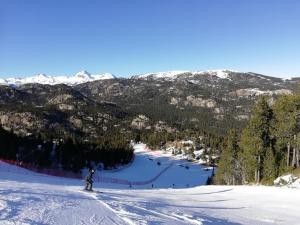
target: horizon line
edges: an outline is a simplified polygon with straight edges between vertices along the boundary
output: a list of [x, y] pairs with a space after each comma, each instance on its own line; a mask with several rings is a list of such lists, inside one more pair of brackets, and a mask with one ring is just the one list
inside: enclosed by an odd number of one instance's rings
[[249, 71], [243, 71], [231, 69], [208, 69], [206, 70], [168, 70], [152, 72], [148, 72], [132, 73], [124, 75], [117, 75], [116, 73], [106, 72], [95, 73], [91, 73], [87, 70], [81, 70], [75, 73], [67, 74], [56, 74], [38, 73], [33, 73], [29, 75], [0, 75], [0, 79], [4, 79], [4, 80], [12, 78], [19, 78], [21, 79], [31, 77], [35, 77], [39, 75], [43, 75], [51, 77], [72, 77], [80, 73], [85, 72], [91, 75], [99, 75], [110, 74], [117, 78], [129, 78], [133, 76], [136, 76], [148, 74], [153, 74], [171, 72], [183, 72], [181, 73], [188, 72], [200, 72], [221, 71], [228, 71], [238, 73], [254, 73], [260, 75], [277, 78], [285, 79], [290, 80], [288, 79], [296, 78], [300, 77], [300, 74], [298, 77], [297, 75], [293, 76], [275, 75], [271, 75], [264, 73]]

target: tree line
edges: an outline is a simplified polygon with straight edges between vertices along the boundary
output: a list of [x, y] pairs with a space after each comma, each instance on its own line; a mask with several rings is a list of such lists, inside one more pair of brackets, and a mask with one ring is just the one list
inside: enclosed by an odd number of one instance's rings
[[5, 159], [14, 160], [21, 162], [29, 163], [38, 168], [58, 168], [69, 171], [78, 172], [85, 167], [94, 167], [100, 164], [105, 169], [114, 167], [121, 164], [126, 164], [130, 162], [133, 156], [133, 149], [129, 144], [129, 140], [120, 134], [114, 134], [102, 137], [93, 142], [87, 142], [82, 140], [78, 140], [70, 136], [64, 136], [63, 138], [51, 139], [44, 139], [40, 136], [42, 135], [22, 137], [18, 136], [12, 131], [7, 131], [0, 127], [0, 158]]
[[281, 96], [272, 104], [268, 103], [269, 99], [266, 97], [259, 98], [252, 110], [252, 114], [245, 128], [241, 130], [231, 129], [225, 141], [218, 167], [214, 182], [218, 184], [225, 184], [229, 185], [255, 183], [272, 184], [274, 179], [278, 176], [291, 171], [299, 166], [300, 129], [300, 95], [287, 95]]

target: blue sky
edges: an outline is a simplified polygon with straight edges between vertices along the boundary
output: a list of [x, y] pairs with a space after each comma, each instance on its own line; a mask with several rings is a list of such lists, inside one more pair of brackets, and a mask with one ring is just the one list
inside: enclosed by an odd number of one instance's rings
[[49, 75], [70, 75], [82, 70], [87, 70], [95, 74], [106, 72], [110, 72], [118, 76], [123, 76], [148, 72], [175, 70], [199, 70], [228, 68], [240, 71], [250, 71], [282, 77], [300, 76], [300, 0], [294, 0], [133, 0], [25, 0], [0, 0], [0, 77], [31, 75], [39, 73], [45, 73]]

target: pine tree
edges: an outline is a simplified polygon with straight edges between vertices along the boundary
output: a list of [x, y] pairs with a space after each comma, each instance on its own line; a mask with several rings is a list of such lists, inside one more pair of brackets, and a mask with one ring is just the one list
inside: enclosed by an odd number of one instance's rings
[[[282, 172], [290, 171], [291, 167], [297, 165], [296, 159], [298, 152], [297, 146], [299, 141], [297, 135], [300, 131], [300, 116], [300, 95], [284, 95], [277, 100], [273, 106], [274, 115], [275, 119], [274, 119], [272, 132], [276, 139], [276, 147], [275, 145], [276, 153], [276, 161], [278, 165], [280, 165], [279, 171]], [[281, 161], [284, 159], [285, 163]]]
[[264, 159], [263, 176], [263, 183], [268, 184], [272, 184], [277, 175], [276, 166], [275, 156], [274, 155], [272, 146], [269, 146], [267, 149], [266, 154]]
[[241, 146], [242, 150], [242, 151], [239, 156], [240, 161], [242, 166], [242, 182], [245, 183], [251, 182], [255, 182], [255, 171], [257, 171], [258, 166], [256, 157], [253, 153], [253, 149], [257, 149], [259, 145], [259, 141], [255, 141], [253, 138], [252, 130], [247, 127], [242, 131], [241, 138], [239, 145]]
[[[263, 162], [266, 150], [270, 144], [271, 140], [270, 128], [273, 115], [272, 111], [268, 104], [266, 97], [261, 97], [254, 106], [252, 111], [252, 115], [245, 130], [242, 135], [241, 140], [241, 145], [244, 154], [240, 155], [243, 159], [243, 163], [245, 171], [244, 177], [246, 182], [250, 182], [254, 181], [258, 183], [261, 180], [262, 176]], [[254, 171], [254, 177], [252, 176]], [[248, 166], [247, 164], [251, 164]]]
[[238, 139], [237, 135], [236, 130], [233, 129], [229, 131], [227, 139], [227, 143], [226, 147], [222, 152], [216, 175], [216, 182], [222, 184], [232, 185], [239, 184], [241, 183], [239, 166], [240, 164], [238, 157], [239, 152]]

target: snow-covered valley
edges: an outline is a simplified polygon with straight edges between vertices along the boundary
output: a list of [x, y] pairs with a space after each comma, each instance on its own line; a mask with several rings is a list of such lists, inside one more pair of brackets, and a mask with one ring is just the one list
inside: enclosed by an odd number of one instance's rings
[[[147, 151], [144, 145], [135, 145], [136, 156], [131, 165], [115, 171], [98, 171], [95, 176], [95, 192], [82, 192], [84, 181], [80, 180], [54, 177], [35, 173], [15, 166], [0, 162], [0, 224], [53, 224], [57, 225], [78, 224], [209, 224], [300, 224], [300, 216], [298, 212], [300, 197], [298, 188], [254, 186], [205, 186], [206, 179], [211, 174], [211, 170], [206, 170], [200, 165], [174, 158], [170, 155], [159, 152]], [[128, 181], [120, 184], [116, 181]]]

